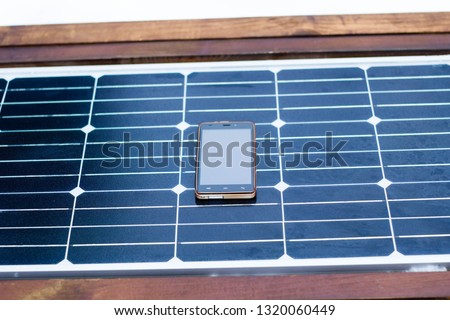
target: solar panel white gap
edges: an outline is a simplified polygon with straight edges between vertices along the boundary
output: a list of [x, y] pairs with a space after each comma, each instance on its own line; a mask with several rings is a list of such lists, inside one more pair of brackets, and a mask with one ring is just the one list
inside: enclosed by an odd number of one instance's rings
[[[75, 194], [74, 198], [71, 216], [69, 228], [67, 236], [67, 241], [66, 245], [65, 250], [64, 260], [67, 260], [69, 251], [70, 245], [71, 234], [74, 222], [74, 218], [77, 201], [77, 197]], [[85, 132], [85, 137], [80, 162], [80, 168], [78, 174], [77, 186], [73, 190], [79, 189], [80, 193], [85, 191], [80, 188], [80, 184], [82, 176], [83, 164], [85, 156], [89, 132]], [[98, 80], [99, 79], [95, 78], [93, 87], [92, 98], [90, 102], [90, 109], [88, 121], [87, 126], [91, 125], [91, 121], [93, 112], [93, 108]]]

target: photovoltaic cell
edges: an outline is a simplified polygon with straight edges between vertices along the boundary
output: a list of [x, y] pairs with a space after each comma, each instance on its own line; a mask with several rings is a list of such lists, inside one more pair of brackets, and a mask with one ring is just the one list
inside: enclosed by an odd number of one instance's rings
[[[446, 64], [420, 61], [412, 64], [377, 59], [342, 63], [338, 60], [325, 64], [268, 61], [266, 65], [188, 65], [133, 68], [111, 67], [92, 76], [88, 68], [74, 72], [70, 67], [50, 76], [41, 68], [27, 76], [10, 69], [8, 81], [0, 79], [0, 269], [5, 276], [19, 272], [33, 275], [37, 264], [42, 272], [66, 272], [72, 274], [113, 271], [117, 274], [128, 274], [134, 270], [158, 273], [246, 269], [256, 273], [261, 268], [297, 268], [301, 270], [335, 270], [369, 264], [374, 268], [386, 269], [426, 262], [448, 265], [450, 261], [450, 167], [448, 161], [450, 154], [450, 67]], [[253, 121], [256, 125], [258, 163], [257, 168], [257, 197], [251, 200], [199, 201], [194, 196], [197, 126], [200, 122], [223, 120]]]
[[49, 77], [47, 78], [17, 78], [8, 82], [6, 92], [1, 105], [0, 133], [1, 139], [1, 173], [0, 202], [2, 209], [0, 223], [2, 227], [0, 239], [0, 260], [2, 264], [53, 264], [64, 260], [74, 199], [69, 192], [77, 186], [78, 175], [84, 140], [84, 134], [80, 130], [87, 120], [93, 93], [93, 77]]

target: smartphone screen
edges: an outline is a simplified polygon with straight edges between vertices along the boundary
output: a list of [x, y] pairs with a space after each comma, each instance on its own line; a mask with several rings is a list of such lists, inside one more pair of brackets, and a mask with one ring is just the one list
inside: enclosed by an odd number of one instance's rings
[[234, 199], [239, 198], [244, 199], [253, 198], [256, 193], [256, 172], [255, 133], [255, 125], [251, 122], [206, 122], [199, 124], [198, 132], [198, 141], [196, 176], [196, 197], [200, 199]]

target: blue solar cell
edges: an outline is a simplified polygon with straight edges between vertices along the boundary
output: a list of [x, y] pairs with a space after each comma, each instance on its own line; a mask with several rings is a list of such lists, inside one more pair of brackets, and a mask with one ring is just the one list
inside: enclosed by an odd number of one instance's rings
[[[261, 210], [260, 206], [248, 204], [244, 209], [238, 210], [228, 210], [225, 208], [218, 208], [215, 206], [208, 205], [188, 206], [183, 206], [180, 211], [179, 220], [179, 224], [187, 224], [230, 223], [242, 223], [261, 222], [259, 223], [268, 222], [279, 221], [281, 217], [281, 213], [279, 203], [266, 204], [270, 210]], [[276, 194], [279, 191], [273, 190], [272, 193]]]
[[[86, 158], [100, 158], [109, 161], [118, 158], [122, 163], [126, 163], [127, 158], [132, 157], [139, 157], [141, 161], [149, 163], [158, 162], [170, 162], [174, 161], [166, 157], [169, 156], [173, 156], [177, 151], [174, 144], [170, 142], [160, 141], [162, 140], [139, 141], [129, 140], [127, 138], [126, 142], [120, 141], [107, 141], [104, 143], [88, 144], [86, 147]], [[162, 159], [157, 157], [161, 157], [165, 156], [166, 158]], [[170, 139], [172, 137], [166, 137]]]
[[[339, 154], [339, 150], [335, 152], [327, 151], [322, 146], [320, 149], [313, 147], [315, 148], [307, 149], [305, 153], [295, 153], [287, 155], [283, 157], [284, 163], [284, 167], [288, 170], [309, 170], [307, 169], [316, 170], [337, 170], [356, 169], [361, 168], [368, 169], [381, 166], [380, 164], [377, 152], [371, 151], [363, 152], [365, 151], [348, 152]], [[290, 151], [287, 147], [285, 150]]]
[[67, 227], [57, 228], [44, 228], [36, 229], [32, 228], [26, 229], [13, 229], [3, 230], [0, 234], [0, 246], [8, 246], [45, 245], [65, 245], [67, 241]]
[[258, 150], [257, 148], [257, 158], [256, 160], [257, 170], [261, 172], [264, 171], [274, 171], [279, 172], [279, 155], [273, 151], [268, 153], [264, 153], [265, 150], [269, 150], [267, 146], [271, 141], [267, 142], [266, 141], [266, 146], [262, 145]]
[[[128, 175], [124, 173], [120, 175], [103, 175], [100, 180], [98, 176], [84, 174], [82, 178], [81, 188], [88, 190], [123, 190], [156, 189], [160, 188], [169, 189], [175, 186], [178, 181], [178, 172], [174, 173], [151, 174], [144, 174], [137, 177], [130, 173]], [[130, 201], [137, 201], [133, 197]], [[157, 195], [148, 195], [150, 197]], [[103, 197], [107, 197], [105, 194]], [[167, 199], [168, 197], [163, 197]]]
[[365, 135], [352, 137], [350, 136], [341, 138], [337, 138], [330, 135], [329, 138], [325, 137], [310, 138], [300, 137], [289, 137], [283, 138], [283, 141], [289, 141], [289, 149], [285, 149], [285, 152], [310, 152], [323, 151], [332, 152], [333, 150], [337, 151], [368, 151], [377, 150], [375, 135]]
[[271, 187], [277, 184], [280, 180], [280, 175], [278, 170], [273, 170], [275, 171], [257, 171], [257, 178], [256, 176], [258, 186], [263, 187]]
[[128, 208], [117, 208], [103, 209], [100, 214], [97, 209], [83, 210], [78, 210], [75, 216], [74, 224], [78, 226], [108, 226], [119, 225], [117, 226], [126, 225], [167, 225], [174, 224], [176, 211], [172, 208], [134, 208], [130, 207]]
[[[364, 97], [364, 101], [361, 101], [361, 104], [355, 104], [356, 107], [348, 108], [323, 108], [295, 107], [298, 101], [284, 101], [280, 97], [280, 105], [282, 101], [288, 105], [293, 102], [294, 107], [288, 107], [280, 109], [280, 118], [287, 122], [298, 122], [303, 123], [320, 121], [321, 122], [327, 122], [339, 121], [346, 122], [359, 120], [364, 121], [368, 119], [372, 116], [371, 109], [367, 107], [367, 97]], [[333, 103], [339, 102], [340, 98], [338, 97], [330, 97], [330, 102], [326, 104], [334, 107]], [[336, 106], [344, 106], [348, 105], [348, 102], [343, 101]], [[316, 104], [310, 103], [314, 106]]]
[[100, 160], [91, 160], [85, 159], [83, 166], [83, 174], [86, 175], [117, 175], [130, 173], [128, 175], [150, 175], [153, 173], [154, 175], [163, 174], [176, 171], [178, 174], [179, 166], [178, 164], [179, 158], [168, 158], [154, 159], [145, 155], [140, 158], [128, 159], [124, 159], [118, 155], [117, 158], [107, 158]]
[[[450, 219], [442, 217], [444, 218], [426, 218], [416, 219], [414, 218], [398, 220], [394, 220], [394, 227], [396, 231], [396, 235], [399, 239], [399, 251], [405, 254], [422, 254], [427, 251], [430, 254], [436, 254], [448, 252], [449, 237], [448, 232], [450, 225]], [[425, 246], [431, 246], [428, 248]]]
[[285, 203], [301, 203], [341, 201], [353, 201], [376, 200], [384, 200], [383, 188], [373, 185], [368, 185], [364, 187], [356, 185], [345, 185], [341, 186], [337, 185], [338, 186], [325, 186], [318, 188], [289, 188], [285, 190], [283, 194]]
[[145, 191], [135, 190], [132, 192], [111, 192], [100, 194], [90, 192], [86, 192], [80, 195], [77, 199], [77, 209], [106, 208], [149, 207], [154, 206], [159, 207], [174, 206], [175, 204], [176, 194], [171, 191]]
[[186, 121], [189, 123], [197, 123], [205, 121], [217, 121], [221, 120], [244, 121], [252, 121], [256, 123], [270, 123], [276, 119], [276, 105], [274, 73], [266, 71], [247, 71], [243, 72], [226, 72], [194, 73], [188, 76], [188, 83], [186, 107]]
[[375, 183], [382, 179], [381, 170], [378, 168], [365, 168], [361, 169], [357, 168], [353, 168], [343, 169], [338, 167], [336, 168], [326, 168], [305, 170], [293, 171], [284, 171], [284, 181], [291, 185], [311, 185], [342, 184], [374, 183]]
[[13, 104], [9, 104], [5, 103], [2, 108], [2, 116], [5, 118], [9, 117], [12, 118], [18, 118], [28, 116], [33, 116], [37, 118], [46, 118], [47, 121], [52, 120], [50, 117], [54, 117], [69, 116], [73, 117], [75, 115], [79, 116], [82, 115], [86, 116], [89, 115], [90, 106], [90, 102], [72, 102], [68, 101], [63, 103], [39, 103], [19, 104], [21, 105]]
[[450, 150], [431, 150], [426, 153], [423, 151], [413, 151], [406, 155], [407, 159], [402, 159], [401, 163], [404, 164], [404, 163], [409, 164], [407, 163], [416, 164], [422, 164], [426, 165], [432, 163], [438, 165], [442, 164], [442, 166], [446, 164], [450, 156]]
[[409, 104], [413, 105], [422, 104], [446, 104], [450, 101], [448, 99], [450, 91], [424, 91], [424, 92], [412, 90], [410, 91], [402, 92], [380, 93], [373, 93], [373, 101], [376, 106], [387, 105]]
[[439, 217], [437, 218], [428, 218], [420, 219], [412, 218], [408, 219], [396, 220], [394, 222], [397, 237], [407, 236], [432, 235], [440, 236], [438, 235], [447, 235], [450, 225], [450, 219], [445, 217]]
[[176, 125], [182, 121], [182, 115], [180, 114], [158, 113], [160, 114], [130, 114], [124, 115], [120, 114], [112, 115], [98, 115], [93, 117], [92, 121], [92, 125], [97, 128], [101, 128], [106, 127], [106, 128], [117, 127], [128, 127], [151, 126], [155, 126]]
[[274, 73], [267, 71], [224, 71], [220, 72], [194, 72], [188, 75], [188, 83], [203, 83], [226, 82], [242, 82], [265, 81], [274, 81]]
[[287, 242], [287, 248], [290, 256], [298, 259], [315, 258], [335, 258], [358, 257], [386, 256], [390, 254], [394, 251], [391, 239], [362, 239], [357, 241], [353, 240], [306, 241], [302, 242]]
[[278, 135], [277, 128], [276, 128], [271, 124], [256, 124], [256, 134], [257, 144], [265, 140], [263, 139], [277, 139]]
[[63, 174], [78, 174], [79, 168], [79, 161], [56, 161], [20, 162], [10, 162], [2, 163], [0, 167], [0, 176], [14, 176], [19, 172], [24, 175]]
[[82, 116], [59, 117], [45, 118], [47, 117], [14, 118], [1, 118], [0, 125], [3, 130], [35, 130], [46, 129], [55, 130], [59, 129], [61, 130], [75, 128], [79, 128], [83, 127], [86, 123], [89, 115], [80, 115]]
[[415, 135], [407, 136], [409, 135], [399, 136], [380, 136], [379, 139], [383, 150], [390, 150], [419, 149], [423, 149], [450, 148], [450, 138], [449, 140], [450, 133], [448, 134], [437, 135], [431, 134]]
[[448, 75], [450, 72], [450, 65], [437, 64], [435, 65], [428, 65], [406, 66], [387, 66], [375, 67], [369, 68], [367, 72], [369, 77], [369, 78], [380, 77], [392, 77], [396, 78], [403, 77], [410, 77], [419, 76], [419, 77]]
[[[273, 188], [261, 188], [258, 193], [255, 199], [234, 200], [230, 200], [226, 201], [225, 200], [203, 201], [195, 199], [193, 190], [187, 190], [180, 194], [180, 206], [204, 206], [211, 207], [211, 210], [219, 212], [226, 212], [229, 211], [231, 215], [232, 210], [240, 211], [238, 210], [246, 210], [250, 207], [255, 204], [260, 204], [263, 206], [267, 204], [276, 204], [280, 203], [280, 195], [279, 191]], [[240, 203], [243, 206], [239, 206]], [[182, 184], [184, 185], [183, 179]]]
[[67, 209], [45, 210], [21, 210], [20, 217], [17, 211], [2, 211], [2, 217], [0, 227], [21, 227], [26, 226], [31, 227], [68, 226], [70, 223], [71, 213], [71, 209]]
[[225, 83], [215, 84], [210, 84], [210, 83], [203, 85], [198, 84], [194, 85], [191, 82], [187, 89], [187, 97], [216, 97], [231, 96], [264, 95], [275, 94], [275, 88], [274, 83], [241, 83], [239, 84], [229, 83]]
[[5, 229], [0, 232], [0, 265], [11, 264], [43, 264], [56, 263], [63, 260], [67, 238], [68, 228], [47, 228], [43, 227], [38, 229], [34, 228], [26, 229]]
[[275, 259], [280, 258], [283, 254], [283, 240], [278, 241], [253, 243], [228, 243], [224, 244], [210, 243], [206, 243], [189, 245], [181, 243], [178, 247], [178, 256], [183, 261], [216, 261], [239, 260], [256, 260]]
[[406, 255], [423, 255], [444, 254], [448, 254], [450, 245], [450, 236], [427, 236], [429, 237], [409, 238], [401, 238], [397, 239], [397, 244], [399, 252]]
[[7, 146], [7, 153], [0, 154], [0, 160], [26, 160], [49, 159], [68, 159], [77, 158], [81, 157], [81, 154], [83, 147], [81, 143], [80, 144], [65, 146], [66, 145], [54, 146], [38, 146], [34, 145], [30, 146]]
[[43, 265], [54, 264], [58, 263], [63, 260], [65, 252], [65, 246], [58, 247], [52, 246], [50, 247], [4, 247], [0, 248], [0, 265]]
[[56, 144], [61, 143], [62, 140], [65, 143], [80, 143], [84, 138], [84, 133], [78, 130], [76, 131], [45, 131], [41, 132], [33, 130], [29, 132], [9, 132], [3, 131], [0, 135], [0, 145], [12, 145], [35, 144]]
[[393, 79], [389, 81], [383, 80], [383, 78], [378, 79], [380, 80], [371, 79], [371, 89], [372, 93], [376, 93], [379, 91], [407, 90], [415, 90], [419, 91], [423, 90], [444, 89], [448, 89], [450, 86], [450, 78], [440, 78], [402, 79]]
[[335, 203], [297, 204], [299, 205], [291, 204], [285, 206], [284, 211], [286, 221], [305, 221], [312, 220], [316, 221], [325, 220], [334, 220], [357, 219], [371, 219], [375, 218], [382, 219], [386, 219], [388, 215], [385, 201], [380, 200], [375, 202]]
[[437, 120], [421, 120], [419, 125], [416, 121], [403, 121], [405, 122], [398, 121], [386, 122], [382, 122], [378, 125], [378, 129], [381, 135], [389, 135], [402, 133], [406, 133], [410, 134], [417, 133], [420, 135], [440, 132], [445, 133], [450, 131], [450, 124], [448, 120], [441, 119], [443, 120], [435, 119]]
[[178, 86], [166, 85], [157, 86], [153, 87], [125, 87], [103, 88], [99, 87], [96, 91], [96, 100], [100, 101], [104, 100], [127, 99], [133, 100], [134, 99], [144, 99], [173, 98], [178, 96], [183, 95], [183, 87], [181, 82]]
[[153, 245], [139, 244], [132, 245], [126, 244], [124, 245], [109, 245], [71, 246], [69, 253], [68, 260], [73, 263], [78, 264], [118, 263], [151, 262], [165, 262], [173, 258], [174, 244], [163, 244]]
[[315, 240], [319, 241], [323, 239], [332, 240], [332, 239], [349, 238], [372, 237], [390, 237], [390, 231], [388, 217], [383, 220], [338, 221], [340, 220], [331, 221], [297, 222], [290, 222], [286, 224], [286, 236], [290, 241]]
[[134, 100], [128, 101], [95, 101], [93, 108], [93, 114], [96, 115], [112, 114], [117, 113], [124, 115], [132, 113], [137, 113], [141, 112], [143, 114], [153, 112], [159, 113], [162, 111], [177, 111], [182, 112], [182, 97], [176, 97], [172, 99], [139, 100], [135, 101]]
[[390, 199], [408, 199], [437, 198], [441, 198], [446, 197], [447, 199], [450, 194], [450, 190], [448, 182], [447, 183], [433, 182], [427, 183], [403, 184], [392, 185], [387, 190]]
[[6, 95], [5, 102], [6, 104], [13, 103], [24, 103], [37, 102], [60, 101], [87, 101], [91, 100], [92, 96], [92, 87], [83, 87], [81, 88], [69, 88], [71, 89], [60, 88], [40, 90], [24, 90], [12, 91], [12, 88], [8, 88], [8, 91]]
[[7, 81], [3, 79], [0, 79], [0, 97], [3, 98], [4, 92], [6, 87]]
[[96, 130], [92, 131], [89, 135], [89, 139], [88, 144], [96, 143], [119, 142], [121, 143], [129, 141], [146, 143], [147, 142], [162, 140], [180, 140], [180, 134], [179, 130], [173, 127], [161, 128], [162, 127], [152, 128], [132, 128], [129, 127], [125, 128], [116, 128]]
[[13, 90], [18, 90], [18, 92], [23, 92], [19, 89], [31, 89], [32, 91], [36, 91], [40, 89], [56, 88], [60, 88], [91, 87], [94, 85], [94, 78], [87, 76], [62, 76], [57, 77], [45, 77], [23, 78], [16, 78], [10, 81], [8, 87], [8, 91]]
[[390, 205], [391, 213], [393, 217], [410, 217], [443, 216], [450, 216], [450, 207], [447, 200], [436, 200], [416, 201], [419, 199], [412, 199], [414, 200], [407, 201], [391, 202]]
[[[68, 193], [47, 193], [41, 194], [25, 193], [21, 194], [9, 193], [0, 194], [0, 207], [5, 211], [13, 211], [17, 210], [17, 212], [22, 211], [22, 209], [34, 209], [38, 210], [43, 209], [57, 209], [59, 210], [68, 208], [72, 208], [73, 202], [73, 196]], [[20, 212], [18, 215], [20, 219]]]
[[[178, 245], [179, 257], [184, 261], [207, 260], [228, 260], [245, 259], [243, 252], [253, 251], [254, 259], [273, 259], [282, 255], [282, 236], [280, 194], [276, 189], [270, 188], [259, 189], [256, 200], [246, 200], [244, 206], [242, 201], [220, 201], [210, 202], [194, 201], [192, 192], [185, 191], [180, 197]], [[240, 248], [241, 252], [233, 252], [230, 248]], [[210, 248], [215, 248], [213, 252], [209, 252]]]
[[[357, 106], [364, 108], [370, 105], [369, 96], [367, 93], [362, 93], [338, 94], [340, 93], [323, 95], [319, 91], [317, 94], [311, 95], [288, 95], [280, 96], [279, 100], [280, 102], [280, 111], [283, 111], [295, 108], [299, 110], [316, 110], [317, 107], [356, 106], [352, 109], [358, 109]], [[348, 115], [353, 112], [349, 110], [346, 114]], [[358, 110], [359, 112], [363, 112], [364, 110]], [[330, 108], [322, 108], [325, 109], [332, 109]]]
[[403, 182], [407, 183], [416, 181], [417, 182], [436, 181], [443, 182], [450, 180], [450, 169], [447, 164], [441, 165], [437, 164], [432, 166], [422, 165], [424, 166], [416, 165], [411, 165], [411, 167], [407, 167], [408, 165], [405, 165], [406, 167], [401, 167], [403, 165], [398, 165], [399, 167], [389, 167], [385, 169], [386, 177], [390, 180], [394, 182]]
[[399, 105], [394, 104], [391, 106], [376, 107], [376, 112], [378, 117], [386, 120], [395, 122], [396, 119], [401, 119], [406, 122], [412, 122], [414, 127], [414, 121], [426, 121], [422, 119], [428, 119], [432, 121], [439, 121], [440, 118], [446, 118], [450, 117], [450, 103], [439, 103], [430, 105], [426, 105], [422, 106], [420, 104], [416, 105], [413, 103], [409, 104]]
[[355, 122], [350, 125], [347, 123], [303, 123], [300, 125], [296, 124], [288, 123], [281, 128], [281, 132], [284, 137], [290, 137], [319, 136], [325, 136], [327, 132], [331, 132], [333, 135], [344, 136], [359, 135], [363, 134], [368, 135], [373, 135], [374, 133], [373, 126], [364, 120], [360, 122]]
[[25, 177], [9, 176], [11, 177], [6, 176], [1, 179], [7, 183], [0, 185], [0, 192], [42, 192], [65, 191], [71, 190], [76, 184], [78, 179], [76, 174], [63, 174], [60, 176], [50, 176], [44, 177], [36, 176], [38, 177], [29, 176]]
[[159, 243], [164, 244], [168, 242], [172, 242], [174, 238], [174, 226], [135, 226], [125, 225], [127, 226], [89, 227], [89, 228], [77, 226], [72, 230], [71, 241], [71, 245], [96, 244], [94, 245], [109, 244], [124, 244], [133, 243], [138, 244]]
[[[271, 97], [251, 96], [245, 96], [237, 97], [233, 96], [225, 97], [227, 96], [219, 97], [207, 97], [203, 98], [195, 97], [188, 97], [187, 102], [186, 100], [187, 115], [198, 116], [199, 113], [204, 112], [234, 112], [238, 109], [241, 113], [244, 109], [253, 112], [261, 112], [261, 110], [273, 110], [276, 114], [276, 100], [275, 95]], [[193, 123], [198, 123], [198, 121], [194, 121]]]
[[282, 223], [256, 223], [240, 224], [235, 224], [215, 225], [209, 224], [187, 225], [181, 225], [178, 229], [178, 238], [179, 242], [184, 243], [213, 242], [230, 241], [243, 241], [241, 242], [256, 240], [270, 241], [283, 238], [282, 231]]
[[103, 76], [99, 78], [97, 86], [101, 88], [103, 86], [125, 86], [142, 85], [146, 85], [175, 84], [184, 83], [184, 76], [178, 73], [156, 73], [154, 74], [131, 74], [109, 75]]
[[311, 82], [299, 80], [293, 82], [279, 83], [279, 88], [278, 92], [281, 96], [290, 94], [297, 95], [320, 94], [341, 93], [348, 93], [353, 94], [358, 92], [367, 93], [367, 87], [364, 78], [360, 78], [360, 79], [356, 81], [352, 80], [341, 80], [337, 81], [329, 80], [321, 82], [316, 82], [311, 79]]

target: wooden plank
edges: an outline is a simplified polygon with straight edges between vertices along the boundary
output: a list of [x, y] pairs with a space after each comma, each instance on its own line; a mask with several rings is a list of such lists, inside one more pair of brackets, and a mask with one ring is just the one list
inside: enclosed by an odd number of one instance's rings
[[164, 277], [142, 278], [94, 279], [68, 279], [0, 281], [0, 299], [356, 299], [391, 298], [410, 298], [414, 297], [433, 298], [450, 297], [450, 272], [430, 273], [396, 273], [378, 273], [307, 275], [224, 277]]
[[281, 17], [218, 19], [133, 22], [96, 23], [51, 25], [19, 26], [0, 27], [0, 46], [11, 46], [93, 43], [154, 41], [169, 40], [222, 39], [311, 36], [364, 35], [375, 34], [404, 34], [427, 33], [441, 33], [450, 32], [450, 13], [442, 12], [440, 13], [382, 14], [358, 15], [299, 16]]
[[412, 35], [374, 35], [352, 36], [281, 38], [211, 40], [191, 41], [170, 41], [90, 44], [29, 46], [21, 47], [0, 47], [0, 65], [70, 64], [75, 63], [114, 63], [126, 61], [137, 62], [174, 61], [187, 61], [194, 59], [195, 61], [217, 59], [224, 60], [250, 58], [252, 59], [290, 57], [305, 57], [355, 55], [374, 55], [430, 53], [439, 54], [450, 53], [450, 33], [446, 34]]

